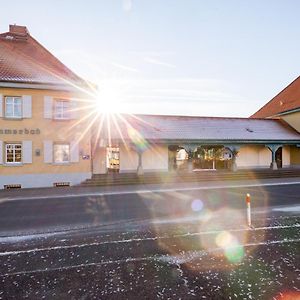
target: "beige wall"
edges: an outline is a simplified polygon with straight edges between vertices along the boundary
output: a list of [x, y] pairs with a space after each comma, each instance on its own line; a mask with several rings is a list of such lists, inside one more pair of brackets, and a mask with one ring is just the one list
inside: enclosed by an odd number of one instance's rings
[[103, 174], [107, 173], [106, 158], [106, 148], [100, 147], [102, 148], [98, 148], [94, 151], [93, 158], [93, 174]]
[[253, 166], [257, 167], [264, 163], [263, 161], [259, 161], [259, 148], [255, 146], [244, 146], [242, 147], [241, 147], [238, 153], [236, 161], [237, 165], [238, 168], [242, 168], [253, 167]]
[[163, 171], [168, 171], [168, 146], [160, 146], [156, 145], [148, 150], [143, 154], [143, 165], [144, 169], [152, 170], [154, 171], [158, 170]]
[[[270, 165], [272, 158], [272, 154], [270, 150], [267, 147], [263, 146], [256, 146], [258, 153], [258, 165], [259, 167], [263, 167], [267, 168], [271, 166]], [[254, 145], [253, 147], [255, 147]]]
[[[145, 172], [150, 171], [168, 171], [168, 146], [161, 146], [155, 145], [149, 149], [144, 152], [142, 158], [143, 168]], [[120, 150], [120, 172], [134, 172], [137, 170], [138, 162], [138, 157], [137, 153], [133, 150], [124, 148], [126, 147], [121, 145]]]
[[120, 148], [120, 172], [134, 172], [137, 170], [138, 162], [138, 157], [137, 153], [133, 150], [124, 146], [125, 145], [121, 145]]
[[[266, 147], [264, 146], [248, 145], [250, 146], [245, 146], [241, 147], [236, 160], [238, 168], [268, 168], [270, 165], [272, 159], [272, 155], [270, 150]], [[289, 167], [290, 165], [290, 147], [288, 146], [284, 146], [282, 150], [282, 166], [285, 167]]]
[[294, 128], [299, 132], [300, 132], [300, 112], [297, 112], [293, 113], [281, 116], [281, 118]]
[[289, 167], [290, 165], [290, 147], [288, 146], [283, 146], [282, 153], [282, 167]]
[[300, 166], [300, 148], [295, 146], [291, 146], [290, 149], [290, 162], [292, 166]]

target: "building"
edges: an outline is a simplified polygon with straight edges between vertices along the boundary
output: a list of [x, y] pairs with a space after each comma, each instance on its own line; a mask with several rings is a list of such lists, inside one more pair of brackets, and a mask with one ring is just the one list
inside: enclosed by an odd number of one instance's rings
[[95, 128], [93, 136], [93, 174], [102, 174], [116, 169], [120, 172], [143, 172], [184, 170], [197, 171], [212, 169], [230, 169], [234, 170], [246, 168], [283, 168], [291, 166], [290, 155], [290, 149], [296, 148], [300, 141], [300, 134], [284, 121], [279, 119], [224, 118], [206, 117], [173, 116], [141, 115], [137, 116], [129, 115], [116, 116], [114, 121], [105, 120], [97, 140], [95, 132], [99, 129]]
[[0, 187], [14, 186], [29, 187], [52, 186], [56, 184], [77, 184], [91, 176], [90, 143], [89, 132], [85, 132], [86, 126], [83, 120], [86, 114], [85, 108], [88, 100], [87, 85], [84, 81], [65, 66], [32, 37], [25, 26], [10, 25], [8, 32], [0, 34]]
[[190, 172], [222, 169], [263, 168], [300, 167], [300, 155], [299, 151], [300, 139], [300, 99], [300, 78], [295, 81], [250, 118], [223, 118], [176, 116], [132, 115], [95, 115], [94, 108], [95, 101], [93, 88], [64, 65], [32, 37], [25, 26], [10, 25], [8, 32], [0, 34], [0, 188], [14, 187], [37, 187], [61, 185], [76, 185], [96, 174], [105, 174], [111, 172], [136, 172], [140, 174], [147, 172]]
[[[280, 119], [284, 121], [294, 128], [296, 131], [300, 132], [300, 77], [298, 77], [265, 105], [259, 110], [250, 117], [253, 118], [267, 118]], [[294, 146], [290, 147], [290, 166], [300, 166], [300, 142], [297, 147]]]

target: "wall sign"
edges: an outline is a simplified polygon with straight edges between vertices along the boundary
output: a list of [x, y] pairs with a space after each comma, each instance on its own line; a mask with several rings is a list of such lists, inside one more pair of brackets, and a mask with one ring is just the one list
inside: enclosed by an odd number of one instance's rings
[[29, 135], [40, 134], [41, 132], [39, 128], [33, 129], [23, 128], [25, 129], [16, 129], [0, 128], [0, 136], [1, 134], [10, 135], [18, 135], [16, 134], [23, 135]]

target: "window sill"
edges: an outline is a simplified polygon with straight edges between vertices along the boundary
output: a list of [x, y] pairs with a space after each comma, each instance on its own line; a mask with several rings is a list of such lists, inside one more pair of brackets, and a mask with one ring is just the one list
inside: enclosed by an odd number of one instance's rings
[[3, 119], [6, 120], [19, 121], [23, 120], [23, 117], [8, 117], [4, 116]]
[[55, 162], [51, 164], [57, 166], [62, 166], [71, 165], [71, 162]]
[[24, 165], [24, 164], [20, 162], [21, 163], [4, 163], [3, 166], [14, 167], [19, 167]]
[[56, 121], [69, 121], [73, 119], [69, 118], [54, 118], [51, 120]]

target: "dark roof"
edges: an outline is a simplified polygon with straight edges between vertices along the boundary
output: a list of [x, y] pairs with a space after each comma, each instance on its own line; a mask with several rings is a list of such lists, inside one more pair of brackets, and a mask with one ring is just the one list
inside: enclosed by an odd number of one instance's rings
[[30, 35], [26, 27], [14, 25], [10, 25], [10, 31], [0, 34], [0, 81], [4, 82], [27, 83], [49, 84], [58, 85], [65, 85], [71, 83], [71, 85], [83, 85], [85, 84], [84, 80], [79, 77], [62, 63], [37, 41]]
[[295, 80], [272, 99], [265, 105], [250, 117], [253, 118], [262, 118], [275, 116], [281, 113], [293, 110], [300, 108], [300, 76]]
[[[300, 134], [286, 123], [280, 120], [266, 119], [232, 118], [204, 117], [176, 116], [154, 115], [115, 115], [105, 119], [104, 122], [105, 125], [102, 130], [101, 137], [106, 135], [106, 139], [110, 135], [112, 139], [119, 139], [132, 140], [139, 137], [148, 140], [162, 141], [165, 140], [174, 140], [189, 141], [194, 140], [217, 141], [260, 141], [296, 141], [300, 142]], [[109, 122], [109, 131], [107, 128]], [[95, 130], [97, 133], [97, 125]]]

